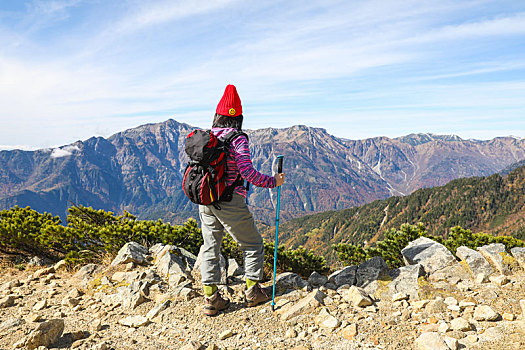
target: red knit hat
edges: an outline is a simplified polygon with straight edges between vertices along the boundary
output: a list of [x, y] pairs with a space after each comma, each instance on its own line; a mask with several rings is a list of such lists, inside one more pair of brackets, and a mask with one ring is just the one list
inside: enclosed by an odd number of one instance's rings
[[240, 98], [238, 94], [235, 86], [230, 84], [231, 85], [227, 85], [223, 95], [218, 105], [217, 106], [216, 113], [222, 115], [227, 116], [234, 117], [238, 116], [242, 114], [242, 107]]

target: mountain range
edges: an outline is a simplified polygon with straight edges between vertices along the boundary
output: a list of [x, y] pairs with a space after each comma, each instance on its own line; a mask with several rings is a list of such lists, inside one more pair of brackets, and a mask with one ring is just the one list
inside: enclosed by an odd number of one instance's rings
[[[287, 219], [317, 212], [353, 207], [395, 195], [406, 195], [420, 188], [438, 186], [457, 178], [473, 176], [487, 176], [525, 158], [525, 139], [510, 137], [498, 137], [491, 140], [465, 140], [453, 135], [413, 134], [397, 138], [379, 137], [361, 140], [351, 140], [335, 137], [323, 129], [299, 125], [282, 129], [268, 128], [248, 131], [254, 166], [265, 174], [271, 173], [273, 161], [278, 153], [285, 156], [284, 168], [288, 178], [282, 190], [282, 217]], [[187, 160], [184, 150], [185, 137], [194, 127], [171, 119], [161, 123], [143, 125], [117, 133], [107, 138], [95, 137], [57, 148], [32, 151], [12, 150], [0, 152], [0, 207], [29, 206], [39, 211], [46, 211], [64, 217], [68, 206], [72, 203], [119, 212], [126, 210], [146, 219], [162, 219], [177, 223], [197, 215], [195, 206], [186, 199], [181, 188], [182, 176]], [[257, 220], [270, 225], [274, 217], [275, 191], [257, 188], [250, 191], [249, 202]]]

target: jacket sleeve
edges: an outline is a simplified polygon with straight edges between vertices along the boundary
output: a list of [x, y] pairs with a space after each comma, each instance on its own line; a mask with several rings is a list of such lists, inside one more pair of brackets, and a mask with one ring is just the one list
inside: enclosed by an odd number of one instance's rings
[[256, 186], [266, 188], [274, 188], [276, 185], [275, 178], [272, 176], [265, 175], [257, 171], [253, 166], [250, 154], [248, 141], [245, 136], [241, 135], [232, 142], [233, 152], [237, 167], [242, 177], [249, 182]]

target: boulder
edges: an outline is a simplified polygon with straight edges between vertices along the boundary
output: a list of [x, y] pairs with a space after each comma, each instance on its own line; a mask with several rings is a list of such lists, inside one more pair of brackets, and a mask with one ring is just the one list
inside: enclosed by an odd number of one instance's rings
[[525, 270], [525, 247], [515, 247], [511, 249], [511, 253], [513, 256], [517, 261], [521, 267], [521, 268]]
[[343, 300], [347, 301], [356, 307], [364, 307], [372, 305], [372, 300], [363, 289], [352, 285], [349, 289], [343, 290], [342, 296]]
[[285, 321], [290, 319], [303, 313], [311, 312], [323, 304], [323, 300], [325, 299], [326, 295], [322, 292], [317, 289], [308, 294], [308, 295], [294, 304], [290, 307], [286, 309], [281, 315], [281, 320]]
[[283, 292], [291, 290], [295, 290], [304, 288], [308, 283], [302, 279], [298, 274], [291, 272], [285, 272], [277, 275], [275, 283], [276, 290]]
[[388, 284], [388, 289], [386, 290], [386, 294], [392, 296], [397, 293], [402, 293], [408, 295], [410, 299], [414, 300], [419, 298], [419, 282], [418, 278], [423, 275], [424, 271], [422, 265], [418, 264], [406, 266], [391, 270], [388, 274], [391, 276], [391, 280]]
[[149, 252], [147, 248], [135, 242], [128, 242], [120, 249], [117, 255], [113, 261], [112, 260], [111, 266], [115, 266], [121, 264], [126, 264], [132, 262], [136, 264], [142, 265], [142, 264], [146, 263], [146, 258]]
[[[485, 280], [492, 274], [495, 273], [493, 269], [486, 259], [484, 258], [482, 254], [476, 251], [465, 246], [462, 246], [457, 249], [456, 254], [458, 258], [459, 258], [467, 264], [474, 278], [479, 278]], [[481, 275], [483, 277], [477, 277]]]
[[496, 268], [501, 274], [508, 275], [512, 273], [512, 267], [513, 263], [517, 264], [516, 260], [511, 256], [507, 254], [505, 249], [505, 245], [501, 243], [495, 243], [476, 248], [487, 260], [490, 264]]
[[36, 329], [30, 333], [25, 342], [26, 348], [31, 349], [35, 349], [41, 346], [49, 347], [57, 341], [63, 333], [65, 324], [63, 319], [53, 319], [40, 323]]
[[308, 281], [308, 283], [314, 287], [318, 287], [323, 286], [328, 282], [328, 277], [319, 273], [315, 271], [309, 276]]
[[380, 280], [382, 280], [382, 277], [388, 275], [388, 269], [386, 264], [382, 257], [377, 256], [364, 262], [358, 266], [356, 274], [356, 286], [360, 287], [364, 289], [366, 293], [370, 294], [374, 294], [380, 286]]
[[189, 277], [191, 271], [188, 265], [186, 258], [180, 251], [177, 247], [173, 246], [166, 246], [163, 250], [159, 256], [155, 261], [155, 265], [159, 274], [164, 277], [169, 278], [170, 275], [179, 274], [185, 275]]
[[456, 259], [446, 247], [439, 243], [425, 237], [421, 237], [409, 243], [401, 252], [407, 265], [421, 264], [428, 275], [446, 267], [457, 263]]
[[447, 344], [440, 334], [436, 332], [424, 332], [416, 339], [415, 343], [417, 350], [451, 350]]
[[342, 269], [334, 272], [328, 278], [328, 282], [336, 286], [336, 288], [346, 284], [350, 285], [355, 285], [356, 283], [357, 266], [347, 266]]
[[478, 321], [495, 321], [499, 319], [500, 315], [489, 306], [487, 305], [481, 305], [477, 307], [476, 308], [474, 312], [474, 319]]

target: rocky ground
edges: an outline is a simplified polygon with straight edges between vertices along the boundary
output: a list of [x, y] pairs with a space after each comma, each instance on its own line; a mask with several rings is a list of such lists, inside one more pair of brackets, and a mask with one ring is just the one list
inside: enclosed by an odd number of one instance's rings
[[224, 284], [220, 290], [232, 300], [230, 308], [214, 317], [202, 316], [202, 297], [198, 274], [200, 259], [177, 247], [157, 245], [148, 249], [135, 243], [127, 244], [111, 264], [93, 264], [84, 266], [77, 271], [67, 271], [63, 262], [53, 265], [28, 268], [22, 272], [5, 266], [0, 277], [0, 349], [28, 348], [35, 349], [364, 349], [525, 349], [525, 343], [525, 258], [525, 248], [516, 248], [507, 253], [501, 245], [486, 246], [475, 251], [462, 246], [457, 252], [458, 260], [441, 245], [422, 237], [403, 250], [407, 266], [390, 271], [381, 258], [376, 257], [358, 266], [348, 266], [326, 277], [314, 272], [306, 281], [293, 273], [284, 273], [277, 277], [278, 296], [274, 313], [269, 303], [253, 308], [244, 308], [242, 270], [234, 261], [221, 259]]

